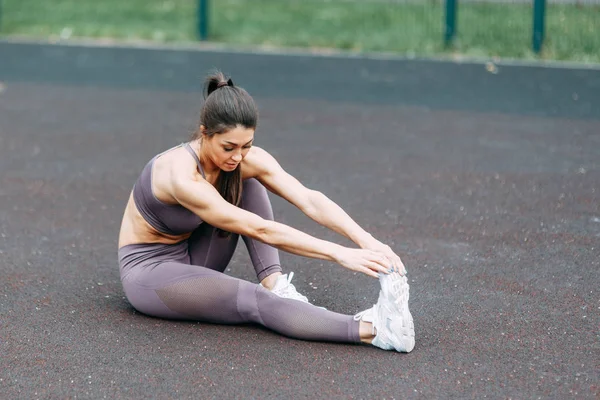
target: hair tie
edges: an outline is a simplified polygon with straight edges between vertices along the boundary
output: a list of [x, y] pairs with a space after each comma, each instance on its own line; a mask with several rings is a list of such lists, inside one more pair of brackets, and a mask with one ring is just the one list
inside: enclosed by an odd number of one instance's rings
[[220, 88], [224, 86], [229, 86], [233, 87], [235, 85], [230, 77], [227, 81], [222, 81], [217, 84], [217, 88]]

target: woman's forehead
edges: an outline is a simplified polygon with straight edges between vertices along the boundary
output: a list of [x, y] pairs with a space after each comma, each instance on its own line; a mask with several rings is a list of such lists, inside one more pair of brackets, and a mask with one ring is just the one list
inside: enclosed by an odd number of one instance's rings
[[220, 135], [219, 136], [222, 142], [228, 142], [238, 144], [244, 144], [250, 141], [254, 138], [254, 129], [248, 128], [243, 127], [238, 125], [238, 126]]

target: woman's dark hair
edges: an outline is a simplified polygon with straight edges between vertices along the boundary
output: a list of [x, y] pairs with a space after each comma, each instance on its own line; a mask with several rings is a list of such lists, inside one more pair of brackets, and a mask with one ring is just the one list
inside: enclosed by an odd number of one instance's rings
[[[248, 129], [256, 129], [258, 120], [258, 110], [252, 97], [242, 88], [234, 85], [231, 79], [227, 77], [219, 70], [207, 76], [204, 87], [204, 95], [205, 101], [201, 111], [199, 124], [205, 127], [205, 133], [209, 138], [216, 134], [221, 134], [237, 127], [238, 125]], [[232, 204], [239, 206], [242, 193], [241, 163], [234, 171], [228, 172], [221, 170], [216, 184], [216, 188], [224, 199]], [[230, 236], [229, 232], [218, 230], [219, 236], [226, 237]], [[192, 139], [198, 139], [202, 134], [199, 128]]]

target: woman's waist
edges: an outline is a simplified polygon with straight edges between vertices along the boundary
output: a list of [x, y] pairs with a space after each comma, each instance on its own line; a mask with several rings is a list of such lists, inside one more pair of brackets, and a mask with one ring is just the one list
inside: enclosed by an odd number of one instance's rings
[[127, 271], [137, 266], [147, 266], [158, 262], [171, 261], [189, 263], [188, 240], [183, 240], [179, 242], [171, 244], [159, 243], [132, 243], [119, 247], [118, 252], [118, 256], [119, 266], [122, 274]]
[[162, 232], [151, 224], [140, 214], [131, 197], [125, 210], [119, 236], [119, 248], [124, 247], [125, 245], [142, 243], [143, 244], [153, 244], [157, 243], [168, 244], [175, 244], [188, 239], [191, 235], [194, 229], [191, 229], [176, 233]]

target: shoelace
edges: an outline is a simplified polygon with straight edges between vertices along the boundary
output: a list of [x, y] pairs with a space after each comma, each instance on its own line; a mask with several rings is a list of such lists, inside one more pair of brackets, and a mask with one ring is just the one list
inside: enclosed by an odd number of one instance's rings
[[360, 321], [364, 316], [366, 314], [370, 312], [372, 317], [372, 322], [371, 320], [372, 328], [372, 334], [376, 334], [376, 326], [378, 326], [379, 322], [379, 315], [377, 305], [374, 305], [374, 306], [370, 308], [358, 313], [353, 317], [355, 321]]
[[299, 293], [297, 291], [295, 287], [291, 282], [295, 272], [290, 272], [286, 281], [287, 284], [278, 288], [277, 289], [276, 294], [282, 297], [308, 302], [307, 298]]
[[372, 308], [368, 308], [370, 309], [367, 309], [354, 315], [353, 319], [356, 321], [360, 321], [366, 313], [372, 310]]
[[402, 304], [405, 300], [406, 294], [404, 291], [404, 285], [408, 285], [402, 277], [393, 277], [390, 281], [390, 285], [389, 290], [393, 293], [395, 298], [394, 303], [402, 307]]

